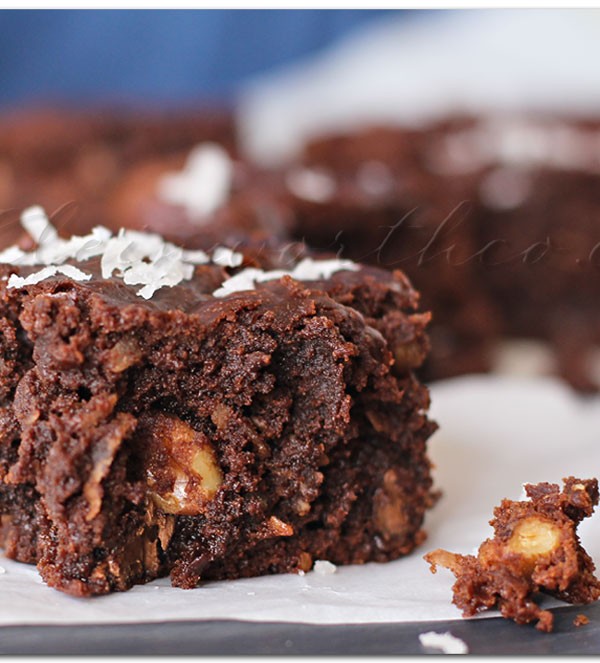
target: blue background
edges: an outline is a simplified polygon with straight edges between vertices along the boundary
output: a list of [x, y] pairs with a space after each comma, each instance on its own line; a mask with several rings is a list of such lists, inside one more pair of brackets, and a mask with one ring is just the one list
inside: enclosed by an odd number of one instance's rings
[[[33, 101], [93, 102], [97, 100], [134, 101], [144, 100], [162, 103], [180, 103], [199, 99], [230, 100], [243, 81], [256, 74], [319, 51], [350, 32], [390, 11], [383, 10], [0, 10], [0, 106], [14, 106]], [[394, 11], [408, 17], [412, 12]]]

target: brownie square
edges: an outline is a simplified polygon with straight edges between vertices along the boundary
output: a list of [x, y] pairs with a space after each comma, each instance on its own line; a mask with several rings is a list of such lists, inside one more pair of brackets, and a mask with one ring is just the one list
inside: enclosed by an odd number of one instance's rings
[[[419, 298], [403, 275], [344, 261], [304, 259], [291, 268], [266, 272], [244, 255], [223, 249], [209, 255], [183, 254], [154, 235], [97, 233], [99, 248], [78, 239], [67, 245], [43, 222], [34, 228], [39, 252], [12, 260], [32, 265], [4, 265], [0, 289], [2, 330], [0, 474], [0, 508], [4, 546], [8, 557], [36, 563], [47, 584], [77, 596], [107, 593], [170, 574], [173, 584], [190, 589], [203, 580], [309, 570], [318, 558], [341, 564], [386, 561], [408, 553], [423, 540], [422, 519], [432, 500], [430, 469], [425, 443], [436, 427], [427, 417], [428, 392], [412, 374], [428, 350], [425, 328], [430, 316], [417, 310]], [[56, 246], [68, 255], [74, 245], [92, 257], [58, 261]], [[181, 269], [180, 277], [161, 287], [165, 263]], [[110, 267], [111, 241], [127, 244]], [[59, 265], [32, 264], [51, 254]]]

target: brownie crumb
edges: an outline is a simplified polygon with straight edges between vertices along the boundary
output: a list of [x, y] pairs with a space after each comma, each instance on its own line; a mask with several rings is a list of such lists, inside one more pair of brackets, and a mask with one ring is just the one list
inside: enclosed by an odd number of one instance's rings
[[573, 621], [574, 626], [578, 627], [583, 626], [589, 624], [589, 618], [585, 615], [581, 614], [578, 614]]
[[331, 575], [337, 573], [337, 566], [328, 561], [324, 560], [317, 560], [314, 564], [313, 571], [318, 575]]
[[[438, 549], [427, 554], [424, 558], [431, 566], [431, 571], [435, 573], [438, 565], [449, 569], [457, 577], [453, 589], [453, 603], [462, 610], [465, 618], [485, 609], [497, 608], [504, 617], [521, 624], [537, 621], [536, 628], [546, 633], [553, 630], [553, 614], [541, 608], [534, 600], [535, 593], [542, 592], [572, 604], [588, 604], [600, 598], [600, 582], [594, 575], [595, 565], [580, 543], [575, 529], [583, 518], [590, 516], [598, 502], [598, 483], [597, 479], [583, 480], [570, 477], [564, 480], [563, 491], [557, 484], [543, 483], [524, 486], [528, 500], [518, 501], [504, 500], [494, 511], [495, 518], [490, 522], [494, 529], [494, 537], [482, 543], [476, 555], [461, 555]], [[580, 615], [575, 620], [583, 624], [584, 615]]]

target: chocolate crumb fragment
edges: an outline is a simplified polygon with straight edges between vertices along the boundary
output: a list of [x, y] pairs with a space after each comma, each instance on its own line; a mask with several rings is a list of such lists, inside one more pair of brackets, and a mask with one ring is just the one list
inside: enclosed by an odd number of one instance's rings
[[524, 487], [529, 500], [519, 502], [505, 499], [494, 511], [494, 518], [490, 523], [494, 529], [494, 537], [483, 542], [476, 556], [455, 554], [438, 548], [423, 557], [431, 566], [431, 571], [435, 573], [438, 565], [449, 569], [457, 577], [453, 589], [453, 602], [467, 618], [485, 609], [497, 608], [504, 617], [521, 624], [537, 621], [536, 628], [545, 632], [553, 631], [553, 614], [541, 608], [534, 600], [534, 595], [540, 591], [572, 604], [588, 604], [600, 598], [600, 582], [594, 575], [594, 563], [581, 545], [575, 529], [584, 518], [590, 516], [598, 502], [598, 483], [597, 479], [583, 480], [570, 477], [563, 480], [564, 488], [561, 493], [559, 485], [549, 483], [527, 484]]

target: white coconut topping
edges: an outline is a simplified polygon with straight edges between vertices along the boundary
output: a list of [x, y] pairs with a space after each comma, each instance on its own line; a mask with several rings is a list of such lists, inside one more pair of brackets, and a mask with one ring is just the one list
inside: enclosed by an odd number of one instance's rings
[[67, 260], [85, 261], [100, 256], [102, 278], [119, 277], [128, 285], [143, 285], [136, 293], [147, 300], [161, 287], [171, 287], [192, 278], [195, 265], [211, 263], [232, 267], [239, 266], [243, 260], [243, 255], [224, 247], [216, 247], [212, 257], [203, 251], [187, 251], [166, 241], [159, 235], [121, 229], [116, 237], [105, 227], [97, 227], [87, 236], [74, 236], [67, 240], [61, 239], [41, 207], [35, 206], [24, 211], [21, 218], [22, 225], [36, 242], [37, 248], [28, 253], [13, 245], [0, 253], [0, 263], [26, 266], [43, 265], [42, 269], [25, 277], [12, 274], [8, 281], [8, 287], [17, 288], [38, 283], [57, 274], [61, 274], [78, 281], [89, 280], [92, 275], [72, 265], [64, 264]]
[[321, 575], [331, 575], [337, 573], [337, 566], [334, 564], [326, 560], [318, 560], [314, 562], [313, 570], [316, 574]]
[[336, 189], [336, 183], [332, 176], [322, 170], [298, 168], [290, 171], [286, 176], [286, 185], [289, 191], [299, 198], [319, 203], [323, 203], [329, 200], [334, 196]]
[[374, 197], [379, 197], [387, 195], [394, 189], [395, 183], [393, 174], [388, 166], [382, 162], [378, 161], [367, 161], [360, 166], [356, 175], [358, 186], [368, 195]]
[[[92, 275], [72, 265], [64, 264], [67, 260], [85, 261], [99, 256], [102, 278], [119, 277], [128, 285], [142, 285], [136, 294], [149, 300], [156, 291], [164, 287], [171, 287], [192, 278], [195, 265], [211, 263], [230, 268], [239, 267], [243, 261], [243, 255], [226, 247], [216, 247], [210, 256], [202, 250], [187, 251], [164, 240], [160, 235], [122, 229], [115, 236], [105, 227], [97, 227], [87, 236], [74, 236], [67, 240], [60, 238], [41, 207], [35, 206], [23, 211], [21, 223], [38, 245], [33, 251], [27, 252], [15, 246], [0, 252], [0, 263], [26, 266], [43, 265], [42, 269], [25, 277], [12, 274], [8, 281], [8, 288], [19, 288], [38, 283], [59, 273], [78, 281], [88, 281]], [[248, 267], [225, 281], [212, 295], [220, 297], [236, 292], [255, 289], [256, 284], [288, 276], [301, 281], [311, 281], [329, 278], [333, 273], [343, 270], [355, 271], [359, 269], [357, 264], [349, 260], [315, 260], [306, 257], [290, 271], [280, 270], [265, 271]]]
[[473, 127], [452, 133], [445, 137], [432, 156], [432, 166], [439, 172], [453, 174], [472, 172], [487, 165], [496, 164], [525, 168], [542, 167], [589, 172], [600, 172], [600, 132], [566, 125], [555, 121], [535, 123], [527, 120], [503, 118], [491, 118]]
[[39, 271], [31, 274], [26, 277], [20, 277], [15, 274], [11, 275], [8, 281], [8, 288], [18, 288], [36, 284], [59, 273], [77, 281], [86, 281], [91, 278], [91, 274], [88, 274], [71, 265], [57, 266], [52, 265], [45, 267]]
[[225, 281], [220, 288], [213, 292], [213, 296], [222, 297], [237, 292], [255, 289], [257, 283], [279, 279], [286, 275], [301, 281], [312, 281], [330, 278], [333, 273], [344, 270], [357, 271], [360, 267], [352, 261], [339, 259], [321, 260], [314, 260], [310, 258], [305, 258], [296, 265], [292, 271], [280, 270], [265, 271], [255, 268], [247, 268]]
[[190, 220], [195, 223], [201, 223], [227, 201], [231, 189], [233, 177], [233, 164], [227, 152], [219, 145], [212, 143], [207, 143], [196, 146], [189, 154], [183, 170], [166, 174], [158, 181], [157, 192], [161, 199], [168, 203], [183, 206]]
[[3, 568], [5, 567], [0, 567], [0, 575], [7, 573], [5, 572], [7, 571]]
[[0, 263], [12, 264], [25, 266], [40, 265], [59, 265], [70, 259], [84, 261], [102, 254], [107, 240], [111, 237], [111, 233], [108, 229], [101, 227], [94, 228], [91, 234], [84, 236], [74, 236], [67, 240], [60, 238], [42, 208], [38, 206], [34, 206], [25, 210], [21, 216], [21, 224], [36, 243], [38, 248], [30, 252], [22, 251], [18, 246], [12, 246], [0, 253]]
[[212, 258], [212, 262], [221, 266], [233, 268], [240, 266], [243, 261], [243, 257], [241, 254], [237, 253], [226, 247], [218, 247], [213, 251]]
[[21, 224], [28, 233], [37, 244], [44, 244], [52, 242], [59, 238], [56, 231], [49, 223], [45, 212], [41, 206], [34, 206], [25, 210], [21, 217]]
[[425, 647], [439, 650], [446, 654], [467, 654], [469, 651], [467, 644], [461, 639], [453, 635], [449, 632], [438, 633], [433, 631], [423, 633], [419, 634], [419, 640], [422, 646]]

